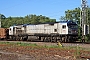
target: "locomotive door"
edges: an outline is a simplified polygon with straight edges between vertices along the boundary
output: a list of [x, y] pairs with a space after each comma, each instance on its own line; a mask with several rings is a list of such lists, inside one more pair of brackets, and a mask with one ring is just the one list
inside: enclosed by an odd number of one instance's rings
[[61, 30], [61, 34], [67, 34], [67, 30], [66, 25], [62, 25]]

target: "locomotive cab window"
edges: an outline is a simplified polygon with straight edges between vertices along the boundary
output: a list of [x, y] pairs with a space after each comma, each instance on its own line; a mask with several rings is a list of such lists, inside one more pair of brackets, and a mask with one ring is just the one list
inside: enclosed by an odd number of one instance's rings
[[9, 30], [11, 31], [11, 27]]
[[76, 25], [70, 25], [67, 27], [72, 28], [78, 28], [78, 26]]
[[66, 29], [66, 25], [62, 25], [62, 29]]
[[57, 32], [57, 29], [54, 29], [54, 32]]

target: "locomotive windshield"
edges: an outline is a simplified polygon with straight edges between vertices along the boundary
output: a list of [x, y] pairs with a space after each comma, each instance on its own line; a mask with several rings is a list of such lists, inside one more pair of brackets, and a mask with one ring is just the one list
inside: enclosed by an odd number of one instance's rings
[[67, 27], [72, 28], [78, 28], [78, 26], [76, 25], [70, 25]]
[[68, 34], [72, 34], [77, 35], [78, 33], [78, 25], [74, 24], [76, 25], [68, 25]]

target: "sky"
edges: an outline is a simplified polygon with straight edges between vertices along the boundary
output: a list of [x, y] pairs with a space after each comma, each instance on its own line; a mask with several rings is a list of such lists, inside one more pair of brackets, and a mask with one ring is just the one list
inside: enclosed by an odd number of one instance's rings
[[[7, 17], [11, 16], [12, 17], [21, 17], [19, 16], [23, 17], [27, 15], [34, 14], [38, 15], [42, 15], [48, 17], [52, 19], [57, 19], [55, 20], [59, 21], [60, 17], [65, 15], [65, 11], [75, 9], [73, 8], [81, 7], [81, 0], [0, 0], [0, 14], [2, 14], [6, 16]], [[90, 0], [87, 0], [87, 3], [89, 7], [90, 5]]]

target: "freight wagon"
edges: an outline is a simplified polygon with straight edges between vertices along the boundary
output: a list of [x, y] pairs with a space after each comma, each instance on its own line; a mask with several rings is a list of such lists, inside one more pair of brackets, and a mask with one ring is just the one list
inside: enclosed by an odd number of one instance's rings
[[9, 31], [8, 33], [9, 29], [5, 28], [0, 28], [0, 37], [1, 41], [3, 39], [8, 39], [9, 35]]
[[51, 23], [37, 24], [36, 25], [26, 24], [21, 25], [11, 26], [9, 29], [9, 33], [10, 39], [23, 40], [30, 40], [31, 35], [32, 36], [36, 36], [40, 41], [58, 42], [56, 41], [67, 42], [73, 42], [77, 40], [78, 36], [78, 27], [76, 23], [72, 21], [61, 21], [59, 22]]

